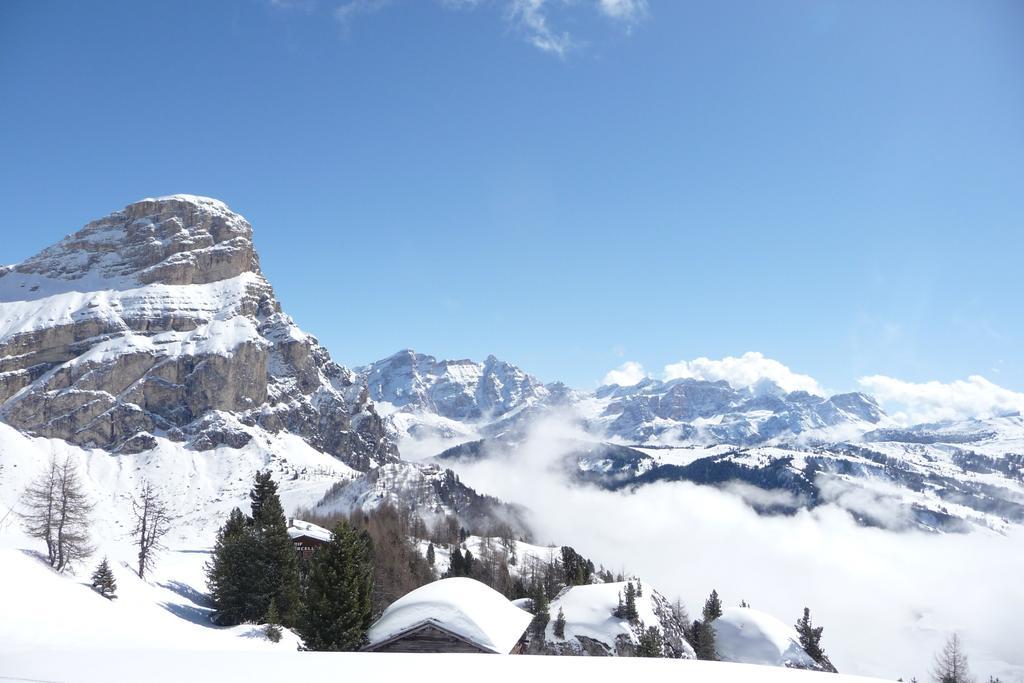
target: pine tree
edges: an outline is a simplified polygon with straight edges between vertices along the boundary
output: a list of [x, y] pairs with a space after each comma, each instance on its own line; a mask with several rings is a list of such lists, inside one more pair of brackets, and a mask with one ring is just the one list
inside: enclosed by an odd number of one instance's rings
[[824, 664], [826, 657], [820, 645], [823, 627], [814, 627], [810, 615], [809, 608], [805, 607], [803, 611], [803, 617], [796, 622], [795, 627], [799, 636], [799, 641], [801, 646], [808, 655], [818, 664]]
[[560, 548], [563, 579], [564, 585], [583, 585], [591, 583], [594, 570], [594, 566], [592, 562], [579, 554], [571, 546], [564, 546]]
[[257, 561], [260, 571], [260, 580], [256, 590], [256, 606], [260, 618], [267, 612], [271, 601], [276, 601], [283, 625], [293, 625], [298, 611], [300, 599], [300, 573], [298, 556], [287, 530], [287, 522], [277, 491], [277, 484], [270, 478], [270, 471], [258, 472], [250, 497], [252, 505], [252, 524], [259, 550]]
[[566, 621], [564, 611], [560, 605], [559, 610], [553, 625], [553, 630], [554, 634], [557, 638], [564, 639], [565, 635], [565, 629]]
[[532, 611], [534, 618], [530, 627], [533, 633], [538, 637], [542, 637], [550, 618], [550, 605], [543, 581], [534, 580], [531, 586], [531, 593]]
[[209, 593], [215, 612], [214, 621], [221, 625], [236, 625], [246, 621], [257, 622], [265, 615], [267, 606], [260, 607], [257, 592], [261, 581], [260, 550], [253, 528], [241, 510], [234, 508], [223, 526], [218, 532], [211, 558], [205, 567]]
[[716, 648], [714, 627], [708, 620], [694, 620], [691, 630], [694, 640], [693, 645], [697, 658], [701, 660], [714, 661], [718, 661], [718, 656]]
[[92, 575], [91, 580], [91, 587], [104, 597], [108, 599], [112, 599], [116, 598], [116, 581], [110, 568], [106, 557], [105, 556]]
[[635, 622], [639, 617], [636, 602], [636, 590], [632, 582], [628, 582], [625, 589], [625, 598], [623, 610], [623, 617], [631, 622]]
[[264, 628], [264, 633], [269, 640], [274, 643], [278, 643], [282, 638], [282, 630], [280, 626], [280, 616], [276, 606], [276, 601], [272, 599], [265, 618], [266, 624]]
[[638, 579], [637, 584], [636, 593], [636, 597], [641, 597], [643, 596], [643, 592], [642, 583], [640, 579]]
[[449, 568], [445, 574], [445, 577], [450, 577], [465, 576], [463, 557], [459, 548], [456, 546], [450, 554]]
[[430, 542], [427, 549], [426, 554], [426, 559], [429, 565], [432, 567], [435, 565], [435, 552], [434, 543]]
[[473, 576], [474, 568], [474, 557], [469, 549], [467, 548], [463, 557], [463, 571], [462, 575], [469, 577]]
[[654, 626], [644, 628], [639, 638], [637, 652], [637, 656], [644, 657], [661, 657], [664, 655], [663, 642], [660, 631]]
[[973, 679], [970, 674], [967, 658], [962, 648], [962, 644], [958, 636], [955, 632], [948, 640], [941, 651], [936, 657], [932, 673], [933, 678], [936, 683], [971, 683]]
[[722, 604], [716, 590], [713, 590], [706, 602], [703, 609], [703, 615], [704, 621], [710, 623], [722, 615]]
[[321, 546], [310, 562], [305, 600], [299, 621], [298, 631], [308, 649], [330, 651], [357, 651], [365, 642], [366, 632], [371, 622], [373, 578], [372, 550], [369, 535], [364, 531], [356, 529], [343, 521], [334, 528], [332, 540]]

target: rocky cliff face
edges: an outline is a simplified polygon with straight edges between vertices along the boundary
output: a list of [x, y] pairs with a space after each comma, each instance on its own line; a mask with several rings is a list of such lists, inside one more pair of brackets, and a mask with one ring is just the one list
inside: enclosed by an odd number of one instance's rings
[[358, 470], [397, 460], [398, 454], [362, 385], [351, 371], [336, 364], [316, 339], [300, 330], [282, 310], [260, 269], [249, 222], [214, 199], [177, 195], [138, 202], [93, 223], [22, 263], [0, 269], [0, 419], [25, 432], [62, 439], [77, 445], [132, 452], [149, 449], [160, 435], [201, 450], [223, 445], [242, 447], [260, 431], [293, 433]]

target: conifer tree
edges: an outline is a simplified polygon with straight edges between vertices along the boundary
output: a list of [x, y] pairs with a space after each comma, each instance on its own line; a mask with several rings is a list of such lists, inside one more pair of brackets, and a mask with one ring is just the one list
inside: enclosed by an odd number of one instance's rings
[[701, 660], [714, 661], [718, 661], [718, 656], [716, 648], [714, 628], [710, 622], [706, 620], [695, 620], [691, 630], [694, 640], [693, 645], [697, 658]]
[[635, 622], [639, 617], [636, 602], [636, 590], [632, 582], [628, 582], [625, 589], [625, 598], [623, 610], [623, 617], [631, 622]]
[[450, 577], [465, 576], [463, 557], [459, 548], [456, 545], [450, 554], [449, 568], [445, 574], [445, 577]]
[[252, 507], [252, 526], [257, 540], [260, 580], [256, 590], [258, 618], [262, 618], [268, 609], [271, 601], [275, 601], [284, 625], [293, 625], [300, 602], [300, 573], [298, 556], [287, 530], [287, 523], [277, 490], [277, 486], [268, 471], [258, 472], [250, 496]]
[[550, 618], [550, 606], [547, 594], [543, 582], [539, 580], [534, 580], [531, 585], [531, 593], [532, 611], [534, 618], [530, 627], [533, 633], [538, 637], [542, 637]]
[[710, 623], [722, 615], [722, 604], [716, 590], [713, 590], [706, 602], [703, 609], [703, 615], [704, 621]]
[[426, 559], [429, 565], [432, 567], [435, 565], [435, 550], [433, 542], [430, 542], [427, 549], [426, 554]]
[[805, 607], [803, 611], [803, 617], [796, 622], [795, 627], [799, 636], [799, 641], [801, 646], [808, 655], [816, 662], [821, 664], [825, 656], [820, 644], [823, 627], [814, 627], [810, 615], [809, 608]]
[[553, 630], [554, 634], [557, 638], [564, 639], [565, 635], [565, 629], [566, 621], [564, 611], [560, 605], [559, 610], [553, 625]]
[[469, 577], [473, 576], [474, 566], [474, 557], [468, 547], [463, 557], [463, 566], [461, 575]]
[[636, 597], [641, 597], [643, 596], [643, 592], [642, 583], [640, 579], [639, 578], [637, 582]]
[[92, 575], [91, 580], [91, 587], [104, 597], [108, 599], [112, 599], [116, 598], [116, 581], [110, 568], [106, 557], [104, 557]]
[[276, 606], [276, 600], [271, 599], [270, 605], [267, 611], [266, 620], [266, 624], [264, 630], [265, 635], [271, 642], [276, 643], [280, 642], [282, 635], [282, 631], [280, 625], [280, 616]]
[[312, 650], [339, 651], [357, 651], [365, 642], [366, 633], [371, 623], [373, 577], [372, 550], [369, 536], [365, 531], [355, 529], [343, 520], [334, 527], [332, 540], [321, 546], [310, 562], [305, 599], [298, 627], [306, 647]]
[[211, 558], [205, 567], [209, 593], [215, 612], [214, 621], [221, 625], [235, 625], [248, 621], [257, 622], [266, 614], [266, 605], [260, 606], [257, 591], [261, 582], [260, 548], [252, 526], [240, 509], [234, 507], [225, 523], [218, 532]]
[[664, 655], [663, 642], [660, 631], [654, 625], [643, 629], [639, 639], [637, 651], [637, 656], [644, 657], [661, 657]]

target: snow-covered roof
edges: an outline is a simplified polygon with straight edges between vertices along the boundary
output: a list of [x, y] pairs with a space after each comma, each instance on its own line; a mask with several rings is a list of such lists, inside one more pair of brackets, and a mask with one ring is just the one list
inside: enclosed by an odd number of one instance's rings
[[719, 618], [714, 621], [716, 650], [723, 661], [774, 666], [814, 666], [814, 662], [800, 646], [795, 628], [764, 612], [750, 608], [727, 607]]
[[517, 643], [531, 621], [533, 616], [514, 605], [502, 595], [479, 581], [462, 577], [455, 577], [436, 581], [416, 589], [393, 603], [371, 627], [367, 635], [370, 646], [381, 643], [425, 624], [432, 623], [487, 650], [503, 654], [509, 653]]
[[330, 531], [314, 524], [301, 520], [293, 520], [288, 529], [288, 534], [291, 539], [302, 537], [310, 537], [325, 542], [329, 542], [333, 536]]

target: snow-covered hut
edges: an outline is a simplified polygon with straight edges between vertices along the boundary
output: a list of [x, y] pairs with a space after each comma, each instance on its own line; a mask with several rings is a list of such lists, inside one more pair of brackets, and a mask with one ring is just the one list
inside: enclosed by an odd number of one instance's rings
[[369, 643], [364, 649], [368, 651], [395, 652], [456, 652], [514, 654], [522, 650], [522, 638], [532, 619], [531, 615], [514, 605], [502, 595], [479, 581], [462, 577], [455, 577], [436, 581], [418, 588], [394, 602], [370, 628], [367, 635]]
[[301, 558], [308, 560], [319, 546], [330, 541], [332, 536], [331, 532], [317, 525], [302, 520], [292, 519], [288, 527], [288, 534]]

